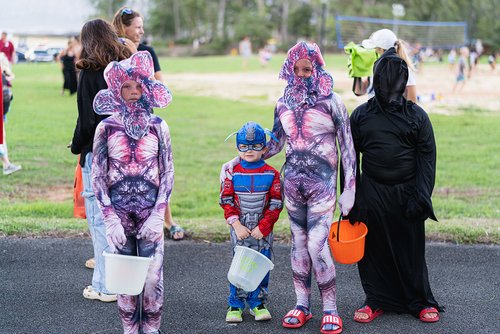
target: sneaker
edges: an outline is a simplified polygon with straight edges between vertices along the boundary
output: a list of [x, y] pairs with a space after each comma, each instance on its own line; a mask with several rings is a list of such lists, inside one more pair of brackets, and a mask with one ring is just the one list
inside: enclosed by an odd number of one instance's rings
[[3, 169], [3, 173], [4, 175], [8, 175], [13, 173], [22, 169], [22, 166], [20, 165], [16, 165], [12, 163], [5, 167]]
[[256, 321], [263, 321], [270, 320], [272, 317], [270, 313], [264, 304], [262, 304], [252, 309], [250, 309], [250, 314], [254, 316]]
[[234, 307], [229, 307], [227, 313], [226, 318], [226, 322], [233, 323], [238, 323], [243, 321], [242, 314], [243, 313], [242, 309]]
[[103, 302], [113, 302], [117, 300], [117, 295], [115, 294], [107, 294], [95, 291], [91, 285], [89, 285], [83, 290], [83, 294], [84, 298], [94, 300], [99, 300]]

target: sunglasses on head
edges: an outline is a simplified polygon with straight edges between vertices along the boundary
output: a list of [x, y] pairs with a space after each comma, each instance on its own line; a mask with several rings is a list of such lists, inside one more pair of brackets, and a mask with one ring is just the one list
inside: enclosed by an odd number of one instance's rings
[[121, 12], [121, 16], [126, 15], [124, 14], [131, 15], [133, 12], [133, 10], [129, 8], [124, 8]]

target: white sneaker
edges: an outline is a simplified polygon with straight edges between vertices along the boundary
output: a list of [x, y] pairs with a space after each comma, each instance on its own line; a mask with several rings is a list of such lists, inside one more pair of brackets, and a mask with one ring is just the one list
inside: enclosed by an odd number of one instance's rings
[[3, 172], [4, 175], [8, 175], [13, 173], [22, 169], [22, 166], [20, 165], [16, 165], [12, 163], [8, 165], [10, 166], [4, 167]]
[[88, 285], [83, 291], [83, 297], [87, 299], [96, 300], [94, 299], [99, 300], [103, 302], [113, 302], [117, 300], [117, 295], [115, 294], [106, 294], [99, 292], [95, 291], [91, 285]]

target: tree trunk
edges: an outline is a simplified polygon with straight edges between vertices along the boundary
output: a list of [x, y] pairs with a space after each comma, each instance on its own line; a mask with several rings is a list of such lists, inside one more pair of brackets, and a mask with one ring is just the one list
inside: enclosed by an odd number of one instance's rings
[[173, 8], [174, 28], [174, 38], [175, 40], [179, 40], [180, 38], [181, 29], [180, 24], [180, 18], [179, 1], [177, 0], [173, 0]]
[[282, 10], [281, 31], [281, 43], [283, 44], [287, 44], [288, 40], [288, 26], [289, 6], [289, 0], [283, 0], [282, 6]]
[[217, 17], [217, 27], [216, 36], [221, 39], [223, 39], [225, 35], [225, 15], [226, 1], [228, 0], [219, 0], [218, 6]]
[[258, 11], [259, 16], [263, 17], [265, 14], [265, 1], [263, 0], [258, 0], [256, 1], [257, 5]]

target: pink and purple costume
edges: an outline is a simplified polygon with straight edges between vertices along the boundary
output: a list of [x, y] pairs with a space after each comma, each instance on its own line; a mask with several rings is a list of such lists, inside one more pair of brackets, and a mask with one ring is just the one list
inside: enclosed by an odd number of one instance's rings
[[[104, 76], [109, 88], [99, 92], [94, 99], [95, 113], [111, 115], [100, 123], [96, 130], [93, 149], [94, 155], [92, 170], [93, 189], [104, 218], [108, 242], [118, 253], [148, 257], [153, 256], [153, 261], [148, 272], [143, 292], [142, 311], [142, 324], [139, 316], [141, 303], [138, 296], [118, 295], [119, 312], [125, 333], [159, 333], [163, 300], [163, 254], [164, 250], [163, 231], [164, 213], [172, 190], [174, 175], [169, 129], [164, 120], [152, 114], [152, 107], [166, 107], [172, 99], [171, 92], [160, 82], [152, 80], [153, 74], [153, 63], [149, 52], [137, 52], [128, 59], [118, 62], [112, 62], [105, 69]], [[129, 79], [142, 84], [142, 96], [137, 102], [126, 102], [121, 95], [122, 85]]]
[[[315, 275], [323, 303], [323, 311], [337, 315], [336, 294], [336, 273], [332, 257], [327, 244], [329, 229], [332, 223], [336, 200], [338, 159], [337, 148], [338, 143], [345, 173], [344, 191], [354, 193], [355, 189], [356, 158], [350, 128], [349, 116], [344, 105], [337, 94], [333, 93], [333, 80], [330, 74], [323, 69], [324, 61], [316, 44], [310, 45], [302, 42], [290, 49], [279, 76], [289, 82], [275, 108], [273, 132], [280, 142], [269, 141], [269, 150], [264, 157], [266, 159], [280, 152], [286, 143], [286, 160], [284, 168], [284, 184], [285, 204], [288, 211], [291, 226], [292, 240], [291, 261], [297, 302], [296, 307], [309, 310], [310, 304], [312, 270]], [[294, 65], [300, 59], [308, 59], [312, 64], [312, 74], [309, 78], [298, 77], [294, 72]]]

